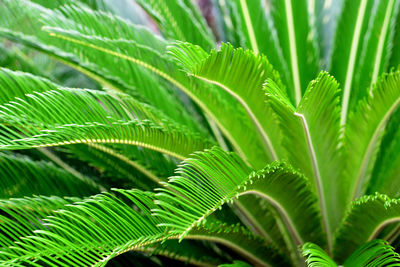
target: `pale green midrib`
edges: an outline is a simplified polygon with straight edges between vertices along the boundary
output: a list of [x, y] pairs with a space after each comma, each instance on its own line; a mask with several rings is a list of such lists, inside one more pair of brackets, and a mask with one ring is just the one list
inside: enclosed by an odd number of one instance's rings
[[271, 140], [267, 133], [264, 130], [256, 115], [253, 112], [246, 101], [236, 93], [225, 85], [213, 80], [210, 80], [204, 77], [197, 75], [192, 75], [195, 77], [204, 81], [208, 83], [213, 84], [218, 86], [227, 92], [235, 98], [243, 107], [246, 111], [250, 118], [253, 122], [265, 145], [266, 152], [271, 156], [272, 160], [278, 160], [278, 156]]
[[340, 125], [342, 126], [346, 124], [348, 109], [349, 102], [350, 98], [350, 93], [353, 79], [357, 53], [358, 48], [359, 44], [360, 36], [361, 31], [367, 4], [367, 0], [361, 0], [361, 3], [358, 9], [356, 22], [353, 37], [349, 57], [346, 68], [346, 76], [344, 86], [343, 98], [342, 103], [342, 107]]
[[310, 152], [315, 179], [317, 192], [319, 197], [319, 203], [323, 219], [323, 224], [326, 232], [328, 244], [328, 251], [331, 255], [332, 251], [332, 238], [330, 222], [328, 218], [328, 214], [326, 206], [326, 201], [324, 191], [323, 181], [320, 172], [318, 161], [312, 140], [307, 122], [306, 118], [302, 114], [295, 112], [295, 116], [297, 116], [301, 119], [308, 147]]
[[256, 37], [248, 8], [246, 0], [240, 0], [240, 4], [242, 8], [243, 14], [243, 15], [248, 33], [250, 41], [251, 47], [253, 51], [256, 55], [259, 53], [259, 50]]
[[293, 16], [293, 12], [291, 2], [291, 0], [283, 0], [285, 1], [285, 7], [287, 23], [288, 36], [290, 52], [290, 57], [292, 72], [294, 87], [296, 104], [298, 105], [301, 99], [302, 94], [301, 91], [301, 86], [299, 70], [297, 50], [296, 43], [294, 21]]
[[352, 193], [351, 200], [354, 200], [360, 193], [360, 192], [362, 185], [364, 176], [367, 170], [370, 159], [371, 156], [376, 142], [380, 133], [390, 117], [400, 104], [400, 97], [399, 97], [388, 110], [380, 121], [371, 138], [361, 162], [360, 167], [357, 174], [354, 186]]
[[88, 145], [97, 149], [105, 153], [109, 154], [131, 166], [143, 174], [156, 183], [163, 186], [163, 180], [162, 180], [150, 171], [143, 166], [137, 162], [134, 161], [112, 149], [104, 146], [99, 145], [95, 143], [88, 143]]
[[396, 217], [391, 218], [383, 221], [376, 227], [375, 228], [370, 235], [367, 240], [368, 241], [370, 241], [377, 238], [378, 234], [388, 225], [392, 223], [400, 222], [400, 216], [396, 216]]
[[243, 218], [243, 219], [238, 216], [242, 221], [247, 220], [248, 227], [254, 232], [264, 237], [267, 241], [275, 244], [271, 237], [264, 229], [260, 224], [258, 220], [251, 214], [248, 211], [240, 202], [239, 200], [235, 200], [234, 202], [234, 206], [240, 211], [245, 218]]
[[376, 56], [375, 56], [373, 73], [371, 83], [371, 85], [374, 84], [377, 80], [379, 73], [379, 71], [381, 64], [385, 41], [387, 36], [387, 32], [391, 18], [390, 14], [392, 13], [395, 2], [395, 0], [389, 0], [385, 14], [385, 17], [383, 25], [380, 33]]
[[[78, 139], [74, 140], [60, 142], [50, 143], [35, 145], [29, 146], [33, 148], [50, 147], [67, 145], [78, 144], [101, 143], [109, 143], [124, 144], [140, 146], [146, 148], [166, 154], [167, 154], [176, 158], [180, 160], [182, 160], [186, 159], [186, 155], [181, 155], [163, 148], [155, 146], [151, 144], [127, 139]], [[0, 145], [0, 149], [1, 151], [1, 147]]]
[[292, 260], [298, 264], [302, 264], [296, 260], [303, 259], [301, 254], [297, 249], [300, 245], [304, 244], [304, 241], [298, 232], [296, 227], [289, 215], [284, 208], [280, 205], [279, 201], [277, 201], [273, 198], [261, 191], [256, 190], [252, 189], [243, 192], [238, 195], [239, 196], [247, 194], [252, 194], [257, 195], [267, 200], [270, 204], [276, 208], [280, 216], [283, 223], [286, 227], [285, 228], [286, 232], [289, 236], [290, 240], [286, 240], [288, 248], [293, 248], [294, 251], [290, 252]]
[[120, 53], [88, 43], [75, 39], [64, 36], [63, 35], [50, 32], [50, 35], [54, 36], [61, 39], [72, 42], [98, 50], [103, 52], [109, 54], [122, 58], [147, 69], [153, 72], [171, 83], [188, 95], [192, 99], [196, 102], [196, 104], [216, 122], [218, 126], [233, 146], [244, 159], [248, 162], [247, 157], [240, 146], [230, 133], [210, 110], [206, 106], [201, 100], [196, 97], [190, 90], [167, 74], [156, 68], [148, 64], [147, 63]]

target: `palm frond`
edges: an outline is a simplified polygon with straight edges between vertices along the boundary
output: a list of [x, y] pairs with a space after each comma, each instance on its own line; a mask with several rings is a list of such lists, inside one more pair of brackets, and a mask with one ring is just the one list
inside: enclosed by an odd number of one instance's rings
[[[9, 38], [13, 38], [51, 54], [63, 61], [76, 67], [110, 88], [116, 87], [107, 77], [121, 76], [120, 70], [127, 73], [121, 77], [143, 77], [143, 71], [152, 73], [168, 82], [188, 94], [219, 127], [230, 142], [243, 158], [247, 158], [247, 162], [254, 162], [255, 167], [261, 167], [265, 162], [262, 152], [257, 149], [252, 149], [260, 146], [257, 138], [250, 137], [243, 140], [242, 135], [255, 134], [248, 130], [254, 127], [246, 118], [244, 109], [235, 103], [234, 98], [223, 92], [219, 92], [203, 83], [194, 82], [187, 78], [185, 74], [181, 72], [174, 62], [170, 61], [162, 51], [157, 51], [151, 47], [136, 40], [125, 39], [111, 40], [98, 35], [97, 37], [85, 35], [86, 30], [80, 30], [86, 26], [79, 24], [67, 31], [54, 27], [55, 13], [49, 13], [48, 17], [52, 18], [49, 24], [54, 26], [47, 29], [60, 38], [49, 38], [48, 34], [41, 31], [43, 24], [34, 27], [30, 24], [25, 34], [9, 32], [8, 28], [13, 28], [18, 20], [11, 11], [21, 9], [30, 16], [41, 16], [41, 14], [50, 12], [19, 1], [8, 1], [4, 11], [7, 15], [5, 23], [7, 29], [3, 28], [1, 32]], [[118, 74], [111, 75], [103, 71], [108, 68], [109, 73], [117, 70], [109, 67], [115, 65], [115, 60], [118, 60], [118, 64], [124, 67], [118, 70]], [[100, 22], [90, 22], [102, 25], [96, 27], [108, 27], [107, 23]], [[70, 27], [69, 19], [63, 18], [62, 23]], [[100, 65], [103, 72], [99, 73], [99, 67], [93, 67], [93, 61]], [[41, 32], [34, 37], [30, 36], [35, 30]], [[136, 27], [129, 27], [129, 31], [137, 32]], [[137, 70], [138, 75], [132, 75], [131, 70]], [[58, 47], [47, 47], [49, 42]], [[148, 43], [159, 43], [159, 39]], [[148, 93], [154, 97], [157, 94]], [[159, 101], [164, 98], [157, 97]], [[171, 113], [177, 113], [173, 109]], [[105, 22], [110, 22], [106, 18]]]
[[371, 196], [364, 196], [354, 202], [342, 225], [338, 230], [335, 240], [335, 247], [334, 251], [335, 259], [342, 261], [353, 251], [363, 244], [377, 238], [384, 228], [390, 225], [400, 221], [399, 217], [400, 211], [400, 202], [396, 199], [391, 199], [385, 195], [380, 194], [376, 194]]
[[399, 179], [398, 179], [400, 171], [400, 154], [397, 152], [400, 151], [400, 130], [398, 126], [400, 123], [400, 110], [397, 110], [391, 117], [385, 130], [376, 160], [371, 176], [371, 179], [368, 185], [367, 194], [373, 194], [376, 192], [382, 193], [394, 198], [399, 196], [400, 192], [400, 185], [398, 185]]
[[34, 161], [27, 157], [22, 157], [16, 154], [10, 154], [0, 153], [0, 174], [2, 178], [0, 181], [0, 198], [6, 199], [13, 197], [31, 196], [35, 194], [46, 195], [52, 195], [75, 196], [79, 197], [92, 195], [99, 192], [101, 187], [93, 180], [87, 177], [83, 180], [60, 168], [51, 163], [43, 161]]
[[[162, 82], [150, 72], [137, 66], [126, 63], [123, 59], [119, 64], [121, 68], [112, 68], [115, 63], [115, 56], [104, 57], [86, 50], [72, 45], [62, 40], [50, 36], [48, 32], [43, 30], [43, 26], [54, 27], [59, 26], [71, 31], [78, 32], [85, 35], [91, 35], [114, 40], [131, 40], [137, 45], [151, 45], [154, 50], [162, 51], [166, 45], [162, 39], [157, 37], [147, 29], [133, 24], [115, 16], [101, 12], [96, 12], [84, 7], [66, 6], [59, 10], [53, 11], [23, 0], [7, 1], [1, 7], [4, 14], [0, 23], [0, 34], [8, 38], [42, 51], [75, 68], [94, 79], [107, 88], [128, 93], [146, 102], [150, 102], [160, 110], [175, 120], [181, 122], [197, 130], [202, 130], [201, 126], [182, 108], [182, 104], [174, 94], [167, 90], [168, 85]], [[26, 17], [36, 21], [32, 23], [27, 22], [21, 25], [19, 21]], [[153, 94], [155, 89], [160, 94]], [[37, 17], [43, 18], [37, 21]]]
[[161, 189], [157, 196], [157, 202], [163, 209], [154, 210], [155, 215], [166, 219], [165, 226], [172, 227], [170, 234], [179, 234], [182, 239], [195, 227], [201, 225], [207, 217], [225, 203], [232, 202], [237, 196], [248, 194], [254, 194], [266, 199], [275, 208], [287, 228], [291, 238], [289, 246], [295, 250], [291, 253], [296, 253], [297, 246], [310, 239], [320, 244], [324, 244], [325, 240], [321, 233], [320, 213], [316, 204], [316, 199], [304, 178], [290, 168], [280, 164], [273, 164], [258, 172], [251, 172], [238, 157], [227, 153], [218, 148], [214, 148], [206, 153], [198, 153], [183, 162], [178, 170], [180, 177], [171, 177], [166, 187], [172, 190]]
[[[98, 195], [60, 208], [50, 216], [40, 218], [40, 228], [33, 227], [33, 232], [20, 239], [6, 250], [1, 252], [0, 264], [5, 265], [13, 264], [17, 266], [28, 264], [38, 265], [42, 264], [86, 266], [96, 264], [101, 266], [108, 262], [111, 258], [124, 252], [130, 250], [163, 240], [164, 227], [157, 227], [159, 220], [150, 214], [150, 209], [154, 207], [154, 198], [151, 193], [146, 193], [136, 190], [119, 190], [120, 195], [125, 197], [127, 202], [124, 202], [115, 196], [110, 194]], [[25, 221], [18, 229], [22, 229], [29, 222]], [[17, 219], [22, 216], [17, 213], [11, 216]], [[136, 206], [138, 211], [133, 210], [132, 204]]]
[[[329, 237], [339, 223], [346, 204], [337, 202], [342, 199], [337, 197], [338, 194], [343, 194], [336, 185], [338, 178], [337, 171], [340, 166], [339, 158], [340, 152], [338, 149], [340, 129], [339, 124], [339, 94], [338, 85], [334, 78], [323, 71], [315, 80], [310, 83], [304, 97], [296, 110], [279, 92], [279, 87], [272, 80], [266, 81], [265, 90], [269, 102], [278, 116], [284, 135], [283, 144], [288, 152], [288, 158], [293, 167], [297, 168], [309, 178], [315, 192], [319, 195], [320, 207], [323, 214], [325, 228]], [[329, 161], [331, 164], [324, 164]], [[304, 151], [300, 154], [298, 151]]]
[[180, 0], [176, 1], [150, 0], [139, 0], [138, 3], [147, 10], [149, 15], [153, 17], [159, 23], [160, 27], [164, 34], [172, 39], [198, 44], [205, 49], [208, 50], [215, 47], [215, 41], [213, 36], [204, 19], [201, 15], [195, 4], [190, 1], [186, 1]]
[[[276, 160], [281, 156], [283, 152], [279, 150], [280, 133], [275, 121], [272, 113], [262, 100], [264, 97], [262, 86], [265, 80], [269, 78], [281, 85], [279, 74], [273, 68], [264, 56], [257, 56], [249, 50], [235, 49], [230, 44], [223, 44], [220, 50], [212, 50], [210, 54], [206, 55], [199, 47], [195, 48], [190, 44], [177, 44], [175, 48], [170, 48], [170, 52], [181, 62], [190, 74], [197, 78], [216, 85], [230, 94], [243, 106], [251, 120], [254, 124], [263, 143], [270, 160]], [[264, 115], [269, 113], [269, 117]]]
[[291, 81], [288, 85], [288, 90], [293, 97], [297, 106], [308, 83], [318, 74], [318, 55], [316, 48], [316, 42], [315, 29], [312, 28], [313, 24], [309, 20], [308, 9], [306, 0], [287, 0], [283, 1], [277, 0], [272, 0], [270, 12], [275, 26], [277, 30], [278, 39], [283, 52], [284, 57], [289, 66], [289, 71], [291, 75]]
[[[55, 146], [80, 143], [121, 143], [144, 146], [164, 153], [168, 153], [181, 159], [192, 152], [203, 148], [207, 141], [202, 140], [201, 136], [192, 133], [184, 127], [163, 119], [163, 115], [149, 106], [141, 103], [124, 94], [110, 94], [98, 91], [78, 89], [56, 89], [43, 92], [33, 92], [17, 98], [0, 106], [1, 122], [1, 149], [21, 149], [37, 147]], [[29, 84], [24, 84], [24, 79], [20, 79], [21, 84], [10, 84], [5, 88], [0, 88], [4, 91], [7, 90], [24, 91]], [[14, 79], [18, 79], [18, 75], [12, 75]], [[173, 147], [178, 150], [173, 152]]]
[[341, 125], [345, 125], [348, 117], [350, 102], [352, 98], [352, 90], [354, 83], [354, 78], [359, 70], [355, 67], [359, 65], [360, 55], [362, 50], [363, 38], [366, 34], [368, 30], [369, 19], [372, 17], [372, 11], [375, 1], [371, 0], [355, 1], [349, 0], [345, 0], [342, 8], [342, 12], [337, 26], [336, 35], [333, 48], [333, 52], [331, 56], [331, 65], [329, 70], [343, 87], [342, 107], [341, 116]]
[[36, 229], [46, 229], [41, 218], [55, 214], [54, 211], [66, 205], [81, 200], [78, 198], [63, 198], [56, 196], [33, 196], [35, 197], [15, 198], [6, 200], [6, 199], [0, 200], [0, 208], [1, 212], [0, 219], [2, 223], [0, 225], [0, 261], [5, 259], [5, 253], [10, 246], [14, 246], [16, 241], [20, 240], [21, 237], [31, 235]]
[[355, 107], [359, 100], [366, 96], [371, 89], [372, 85], [377, 82], [380, 75], [392, 67], [398, 67], [396, 66], [389, 66], [390, 47], [392, 47], [394, 29], [395, 20], [398, 14], [400, 2], [396, 0], [377, 2], [372, 18], [370, 18], [368, 31], [364, 38], [359, 62], [357, 66], [351, 93], [350, 106]]
[[[251, 49], [256, 54], [260, 53], [268, 56], [268, 59], [281, 75], [284, 83], [289, 85], [291, 82], [291, 78], [289, 75], [288, 67], [284, 58], [281, 47], [277, 38], [277, 33], [272, 21], [268, 16], [267, 11], [268, 8], [266, 3], [262, 1], [237, 0], [233, 1], [229, 1], [232, 6], [231, 9], [238, 10], [236, 16], [240, 18], [240, 27], [236, 27], [235, 30], [243, 34], [245, 39], [245, 43], [239, 47]], [[291, 94], [292, 100], [294, 100], [294, 96]], [[235, 18], [232, 14], [231, 18]]]
[[[400, 103], [400, 72], [396, 71], [383, 76], [374, 87], [368, 98], [364, 99], [355, 112], [350, 115], [348, 123], [345, 130], [345, 145], [348, 152], [349, 150], [345, 175], [350, 183], [348, 187], [350, 200], [352, 200], [362, 195], [366, 190], [376, 158], [376, 151], [380, 144], [384, 130], [389, 119], [396, 110]], [[353, 137], [358, 135], [358, 139]]]
[[394, 249], [383, 240], [374, 240], [362, 246], [355, 251], [344, 263], [344, 267], [357, 266], [395, 266], [400, 264], [400, 257], [398, 253], [394, 251]]
[[338, 266], [329, 256], [326, 252], [317, 245], [316, 245], [312, 243], [307, 243], [302, 246], [302, 251], [303, 255], [306, 259], [307, 266], [310, 267], [336, 267]]

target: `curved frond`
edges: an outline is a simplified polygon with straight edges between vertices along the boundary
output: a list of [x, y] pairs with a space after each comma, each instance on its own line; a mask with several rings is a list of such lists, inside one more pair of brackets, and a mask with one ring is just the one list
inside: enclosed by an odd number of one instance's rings
[[337, 196], [344, 193], [337, 187], [338, 176], [337, 174], [340, 167], [339, 154], [340, 156], [339, 143], [340, 128], [339, 123], [339, 92], [338, 85], [335, 79], [326, 72], [321, 72], [319, 76], [309, 84], [304, 96], [296, 110], [285, 97], [280, 92], [279, 86], [270, 79], [265, 85], [265, 93], [270, 104], [278, 116], [284, 137], [283, 144], [288, 152], [289, 163], [294, 167], [298, 169], [309, 178], [314, 191], [319, 196], [320, 208], [323, 214], [325, 230], [328, 232], [328, 238], [339, 223], [343, 212], [345, 208], [345, 204], [339, 202], [343, 199]]
[[166, 219], [165, 226], [172, 227], [171, 234], [178, 234], [182, 238], [189, 234], [193, 228], [202, 224], [208, 216], [225, 203], [232, 202], [237, 197], [244, 194], [254, 194], [263, 197], [276, 208], [291, 236], [292, 247], [296, 250], [296, 246], [308, 241], [314, 241], [320, 244], [324, 244], [319, 211], [316, 205], [316, 199], [304, 178], [290, 168], [280, 164], [273, 164], [258, 172], [251, 172], [240, 159], [217, 148], [213, 149], [207, 152], [194, 154], [193, 158], [185, 160], [178, 169], [179, 177], [171, 177], [166, 187], [174, 191], [161, 190], [157, 195], [157, 202], [164, 210], [158, 209], [154, 211], [155, 215]]
[[[203, 149], [211, 143], [192, 133], [184, 127], [170, 122], [161, 114], [149, 106], [141, 103], [124, 94], [117, 94], [111, 95], [107, 93], [91, 90], [59, 88], [50, 91], [40, 92], [32, 92], [0, 106], [1, 132], [0, 145], [1, 149], [20, 149], [38, 147], [54, 146], [81, 143], [121, 143], [137, 145], [182, 158], [194, 151]], [[19, 90], [11, 85], [1, 90]], [[27, 87], [23, 83], [20, 87]]]
[[345, 147], [347, 151], [347, 163], [344, 181], [349, 181], [349, 197], [348, 201], [353, 200], [357, 197], [361, 196], [366, 190], [370, 179], [372, 169], [375, 162], [377, 149], [380, 145], [383, 133], [388, 121], [392, 115], [400, 105], [400, 72], [396, 71], [385, 75], [379, 80], [367, 98], [363, 100], [355, 112], [350, 115], [348, 123], [345, 130]]
[[345, 0], [343, 4], [341, 15], [338, 22], [331, 60], [331, 65], [329, 70], [336, 78], [343, 87], [343, 91], [341, 117], [341, 125], [345, 125], [349, 111], [350, 100], [352, 97], [351, 91], [354, 84], [354, 77], [358, 70], [357, 66], [359, 65], [360, 55], [362, 50], [363, 36], [365, 36], [368, 29], [368, 22], [371, 17], [373, 7], [375, 1], [371, 0], [354, 1], [350, 0]]
[[[149, 190], [157, 186], [160, 186], [160, 182], [167, 181], [167, 177], [172, 176], [177, 164], [170, 157], [152, 150], [142, 148], [123, 145], [112, 145], [90, 144], [88, 145], [72, 146], [68, 147], [73, 156], [87, 162], [101, 171], [105, 178], [116, 180], [121, 182], [126, 181], [124, 188], [128, 188], [134, 185], [138, 188]], [[118, 186], [117, 182], [114, 186]]]
[[4, 199], [0, 200], [0, 208], [1, 212], [0, 217], [1, 222], [0, 227], [0, 262], [5, 258], [7, 247], [14, 246], [16, 241], [20, 240], [21, 237], [25, 236], [32, 235], [33, 231], [39, 229], [44, 230], [46, 228], [40, 218], [55, 214], [54, 211], [66, 205], [81, 200], [78, 198], [63, 198], [55, 196], [47, 197], [49, 196], [34, 196], [36, 197], [15, 198], [7, 200]]
[[307, 0], [272, 0], [270, 4], [270, 12], [276, 29], [279, 42], [283, 52], [283, 56], [289, 67], [289, 72], [291, 76], [290, 82], [287, 86], [290, 93], [294, 98], [296, 105], [299, 103], [302, 96], [307, 85], [318, 73], [318, 54], [316, 48], [316, 38], [312, 23], [309, 19]]
[[[115, 84], [112, 79], [117, 78], [121, 81], [120, 77], [124, 78], [124, 84], [142, 84], [141, 77], [149, 77], [150, 81], [154, 81], [154, 77], [159, 77], [168, 86], [173, 85], [189, 95], [218, 126], [238, 153], [249, 162], [258, 167], [264, 166], [266, 160], [262, 150], [257, 149], [260, 145], [254, 133], [254, 127], [246, 116], [242, 107], [236, 104], [234, 99], [228, 94], [221, 92], [203, 83], [195, 82], [187, 77], [166, 55], [166, 51], [153, 49], [149, 44], [159, 44], [159, 38], [145, 43], [140, 42], [142, 34], [137, 35], [137, 39], [111, 39], [98, 35], [92, 35], [96, 30], [87, 30], [86, 23], [93, 28], [103, 28], [113, 32], [120, 28], [117, 23], [111, 23], [107, 16], [96, 16], [99, 20], [79, 21], [79, 17], [86, 18], [85, 11], [79, 11], [78, 16], [74, 16], [76, 9], [69, 9], [64, 11], [71, 15], [70, 19], [65, 17], [60, 19], [63, 24], [56, 26], [56, 13], [35, 6], [22, 0], [17, 1], [7, 1], [4, 11], [6, 15], [0, 22], [7, 27], [1, 29], [2, 34], [8, 38], [21, 42], [52, 55], [64, 62], [72, 65], [110, 88], [115, 88]], [[19, 16], [15, 17], [15, 10], [21, 10], [23, 15], [33, 19], [41, 16], [45, 13], [51, 27], [46, 28], [52, 35], [41, 30], [45, 24], [37, 22], [33, 24], [23, 25], [29, 29], [19, 33], [8, 29], [14, 29]], [[148, 95], [153, 97], [158, 96], [151, 91], [160, 85], [155, 86], [148, 86]], [[137, 27], [130, 25], [129, 32], [140, 32]], [[68, 23], [76, 17], [78, 21], [76, 25]], [[60, 30], [64, 23], [70, 29]], [[120, 65], [121, 69], [112, 68], [115, 64]], [[171, 108], [173, 114], [177, 111], [172, 104]], [[178, 114], [172, 118], [185, 118]], [[156, 102], [165, 98], [156, 97]], [[160, 105], [170, 106], [161, 101]], [[117, 36], [125, 31], [118, 31]], [[110, 28], [108, 24], [118, 27]], [[54, 45], [49, 48], [48, 43]], [[250, 137], [244, 139], [244, 135]]]
[[190, 44], [181, 43], [169, 49], [169, 52], [181, 62], [187, 70], [189, 74], [208, 83], [216, 85], [230, 94], [243, 106], [251, 120], [254, 124], [269, 156], [269, 159], [276, 160], [283, 154], [279, 147], [281, 135], [274, 119], [274, 115], [263, 100], [265, 97], [262, 87], [266, 79], [271, 79], [282, 86], [279, 75], [273, 68], [267, 60], [265, 56], [260, 55], [256, 56], [251, 50], [235, 49], [229, 44], [223, 44], [219, 51], [213, 49], [209, 55]]
[[356, 266], [362, 267], [363, 266], [395, 266], [400, 264], [400, 257], [398, 253], [394, 251], [393, 247], [392, 247], [382, 240], [374, 240], [364, 245], [359, 248], [344, 262], [343, 266], [347, 267]]
[[5, 198], [30, 196], [35, 194], [46, 195], [51, 195], [74, 196], [80, 197], [85, 196], [89, 196], [99, 192], [101, 187], [93, 180], [86, 177], [82, 180], [68, 172], [55, 166], [54, 164], [43, 161], [34, 161], [25, 156], [0, 153], [0, 198], [7, 199]]
[[204, 18], [200, 15], [200, 11], [192, 1], [182, 0], [175, 1], [153, 0], [137, 0], [148, 13], [151, 16], [159, 23], [160, 27], [164, 34], [172, 39], [198, 44], [203, 48], [208, 50], [215, 47], [216, 44], [213, 36]]
[[[150, 102], [165, 114], [177, 121], [187, 125], [195, 130], [203, 130], [199, 123], [182, 108], [182, 104], [174, 93], [168, 90], [170, 86], [145, 69], [127, 63], [121, 59], [117, 64], [114, 56], [100, 56], [92, 51], [78, 50], [79, 46], [74, 46], [62, 40], [50, 36], [48, 32], [43, 30], [43, 26], [54, 27], [59, 26], [67, 30], [82, 34], [96, 36], [110, 40], [132, 40], [137, 45], [146, 45], [158, 51], [165, 49], [166, 43], [145, 28], [131, 23], [112, 15], [101, 12], [95, 12], [87, 8], [68, 5], [59, 10], [52, 10], [46, 9], [29, 1], [18, 0], [16, 1], [5, 1], [4, 5], [0, 6], [3, 15], [0, 21], [0, 34], [7, 38], [26, 45], [50, 55], [62, 62], [73, 67], [97, 81], [110, 90], [121, 91], [131, 94], [143, 101]], [[155, 89], [159, 94], [154, 94]], [[32, 19], [35, 23], [29, 23]], [[119, 68], [115, 68], [116, 63]]]
[[363, 39], [360, 60], [355, 71], [354, 84], [352, 87], [352, 97], [350, 100], [350, 106], [355, 107], [359, 100], [364, 98], [370, 91], [373, 84], [377, 82], [379, 77], [383, 73], [389, 70], [389, 57], [392, 50], [396, 50], [396, 48], [392, 46], [394, 36], [393, 36], [396, 17], [399, 11], [400, 2], [396, 0], [390, 0], [377, 3], [374, 11], [370, 19], [368, 31]]
[[398, 126], [400, 125], [400, 109], [398, 109], [392, 116], [389, 121], [380, 145], [379, 150], [368, 187], [367, 194], [373, 194], [377, 192], [388, 195], [390, 197], [400, 197], [400, 181], [399, 177], [400, 169], [400, 130]]
[[312, 243], [307, 243], [302, 246], [302, 251], [303, 255], [306, 259], [307, 266], [310, 267], [336, 267], [338, 266], [329, 256], [326, 252], [317, 245], [316, 245]]
[[400, 202], [396, 199], [390, 199], [385, 195], [378, 194], [371, 196], [364, 196], [354, 202], [342, 225], [338, 230], [335, 240], [335, 245], [334, 254], [336, 259], [343, 261], [350, 253], [363, 244], [376, 238], [383, 229], [393, 223], [400, 222]]
[[[25, 200], [20, 205], [15, 201], [3, 208], [9, 217], [3, 217], [8, 223], [0, 226], [4, 234], [0, 236], [0, 242], [4, 242], [5, 246], [0, 251], [0, 264], [18, 266], [29, 264], [39, 265], [44, 264], [84, 266], [92, 265], [103, 266], [112, 258], [128, 251], [143, 251], [156, 249], [155, 244], [168, 239], [176, 239], [180, 237], [168, 231], [168, 227], [164, 227], [166, 220], [159, 216], [153, 216], [151, 210], [157, 207], [154, 203], [156, 199], [153, 194], [135, 190], [114, 189], [115, 194], [105, 193], [82, 200], [74, 199], [74, 203], [66, 205], [65, 201], [58, 200], [59, 206], [50, 206], [43, 203], [46, 197], [32, 200], [41, 203], [39, 210], [30, 211], [30, 199]], [[257, 262], [263, 266], [269, 266], [269, 263], [286, 263], [285, 259], [281, 256], [276, 248], [268, 246], [262, 238], [258, 237], [239, 225], [226, 225], [218, 221], [196, 227], [185, 238], [195, 240], [206, 240], [219, 243], [247, 256], [258, 255], [262, 260]], [[220, 225], [224, 225], [223, 231], [221, 231]], [[40, 210], [45, 208], [46, 214]], [[10, 236], [15, 238], [10, 241]]]
[[[65, 206], [54, 211], [52, 216], [38, 218], [41, 222], [39, 228], [31, 227], [32, 233], [21, 239], [4, 251], [0, 251], [0, 264], [19, 266], [26, 264], [40, 265], [45, 263], [61, 266], [71, 265], [80, 266], [96, 265], [101, 266], [108, 262], [111, 258], [126, 251], [162, 240], [164, 236], [164, 228], [156, 226], [160, 221], [150, 214], [150, 209], [154, 207], [154, 198], [151, 193], [146, 193], [135, 190], [119, 190], [119, 195], [126, 197], [126, 203], [112, 194], [102, 194]], [[18, 229], [23, 229], [27, 222], [22, 219], [24, 224]], [[14, 219], [24, 215], [13, 214]], [[132, 205], [137, 206], [137, 212], [133, 209]]]
[[[232, 5], [231, 9], [237, 11], [236, 15], [231, 13], [230, 20], [239, 19], [240, 23], [235, 28], [236, 34], [242, 34], [245, 40], [244, 44], [239, 46], [250, 49], [256, 54], [262, 54], [266, 55], [271, 63], [280, 73], [285, 84], [291, 84], [291, 79], [287, 64], [283, 56], [282, 50], [277, 37], [277, 32], [279, 29], [274, 28], [271, 20], [268, 15], [268, 4], [262, 1], [236, 0], [232, 1], [225, 1], [230, 3], [225, 3], [225, 5]], [[293, 101], [295, 95], [291, 95]], [[289, 94], [293, 93], [291, 90]]]

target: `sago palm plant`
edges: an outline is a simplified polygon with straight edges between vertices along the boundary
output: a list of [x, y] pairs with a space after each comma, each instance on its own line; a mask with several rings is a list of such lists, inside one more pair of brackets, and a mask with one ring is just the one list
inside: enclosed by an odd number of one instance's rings
[[400, 241], [400, 110], [400, 21], [398, 0], [233, 0], [195, 1], [189, 0], [83, 1], [0, 0], [0, 63], [0, 266], [101, 266], [107, 264], [118, 266], [170, 266], [178, 260], [194, 265], [211, 266], [222, 264], [272, 266], [400, 266], [400, 256], [394, 251]]

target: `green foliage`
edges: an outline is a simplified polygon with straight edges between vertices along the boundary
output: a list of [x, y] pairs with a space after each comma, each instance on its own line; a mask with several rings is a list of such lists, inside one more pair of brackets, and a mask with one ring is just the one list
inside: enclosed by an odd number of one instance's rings
[[212, 0], [208, 1], [176, 0], [109, 1], [105, 0], [44, 1], [40, 0], [0, 0], [0, 239], [0, 266], [77, 266], [132, 265], [149, 257], [145, 264], [168, 266], [178, 261], [199, 266], [399, 266], [400, 258], [395, 251], [400, 243], [399, 172], [400, 152], [400, 70], [400, 23], [399, 0], [345, 0], [340, 4], [324, 0]]

